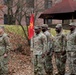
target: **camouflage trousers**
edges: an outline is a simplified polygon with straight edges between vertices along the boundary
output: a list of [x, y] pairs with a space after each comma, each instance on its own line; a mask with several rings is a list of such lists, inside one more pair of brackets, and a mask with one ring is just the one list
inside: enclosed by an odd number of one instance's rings
[[7, 68], [8, 61], [8, 57], [4, 58], [4, 56], [0, 56], [0, 75], [8, 75], [8, 66]]
[[52, 59], [52, 55], [47, 55], [45, 59], [45, 71], [47, 74], [48, 75], [53, 75], [53, 68]]
[[66, 59], [66, 55], [67, 54], [63, 55], [60, 53], [55, 53], [55, 59], [58, 72], [58, 75], [65, 75], [65, 71]]
[[44, 65], [43, 61], [44, 63], [42, 56], [40, 55], [35, 55], [34, 58], [34, 75], [45, 75]]
[[76, 52], [68, 52], [67, 54], [67, 58], [69, 66], [70, 73], [69, 71], [70, 74], [75, 74], [76, 75]]

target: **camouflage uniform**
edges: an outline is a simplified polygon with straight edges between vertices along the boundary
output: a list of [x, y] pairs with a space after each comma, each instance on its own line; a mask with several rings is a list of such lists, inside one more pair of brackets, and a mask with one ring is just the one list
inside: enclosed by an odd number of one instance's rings
[[34, 75], [45, 75], [44, 64], [44, 58], [42, 58], [42, 54], [45, 54], [46, 49], [47, 45], [46, 47], [47, 40], [45, 35], [41, 32], [37, 35], [35, 35], [32, 41], [33, 43], [32, 42], [33, 46], [33, 55], [34, 63], [33, 61], [34, 65]]
[[[52, 75], [53, 74], [53, 70], [52, 59], [52, 37], [49, 31], [47, 30], [43, 33], [46, 35], [47, 39], [47, 52], [46, 53], [50, 52], [50, 54], [46, 55], [45, 60], [45, 70], [47, 74], [48, 75]], [[48, 29], [48, 25], [47, 24], [43, 24], [42, 27], [47, 27]]]
[[8, 56], [6, 57], [4, 57], [5, 52], [7, 54], [9, 52], [10, 48], [10, 44], [9, 39], [6, 33], [4, 33], [0, 35], [0, 75], [8, 75], [8, 66], [7, 68], [8, 60]]
[[[68, 73], [72, 74], [75, 74], [76, 75], [76, 30], [72, 31], [74, 32], [68, 34], [67, 37], [67, 57], [69, 64], [70, 72]], [[69, 25], [76, 25], [76, 24], [72, 24], [72, 23]]]
[[[58, 71], [58, 75], [64, 75], [65, 74], [65, 70], [66, 56], [66, 38], [64, 34], [62, 32], [61, 30], [61, 32], [57, 34], [54, 38], [54, 46], [55, 58], [56, 64]], [[60, 28], [60, 25], [56, 25], [59, 26]]]

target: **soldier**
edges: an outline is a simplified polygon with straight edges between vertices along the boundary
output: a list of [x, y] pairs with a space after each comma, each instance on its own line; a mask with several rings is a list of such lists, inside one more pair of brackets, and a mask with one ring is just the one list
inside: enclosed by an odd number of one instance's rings
[[70, 26], [70, 32], [67, 36], [67, 56], [68, 54], [67, 58], [69, 62], [70, 73], [69, 71], [70, 75], [76, 75], [76, 23], [74, 22], [73, 22], [69, 24]]
[[33, 39], [33, 54], [34, 58], [33, 56], [34, 60], [34, 75], [45, 75], [44, 64], [44, 58], [46, 49], [47, 45], [46, 47], [47, 40], [45, 35], [41, 32], [41, 28], [38, 26], [35, 27], [35, 32], [36, 34]]
[[48, 75], [53, 75], [53, 71], [52, 58], [52, 36], [48, 30], [48, 25], [47, 24], [43, 24], [42, 26], [42, 30], [45, 35], [46, 35], [47, 39], [47, 48], [45, 60], [45, 70], [47, 74]]
[[10, 44], [8, 36], [4, 31], [4, 27], [2, 26], [0, 26], [0, 75], [8, 75], [8, 66], [7, 68], [8, 60], [8, 53], [10, 49]]
[[66, 38], [64, 34], [62, 32], [62, 25], [61, 24], [57, 24], [56, 29], [56, 36], [54, 38], [54, 48], [55, 56], [55, 60], [58, 72], [59, 73], [55, 75], [65, 75], [65, 70], [66, 56]]

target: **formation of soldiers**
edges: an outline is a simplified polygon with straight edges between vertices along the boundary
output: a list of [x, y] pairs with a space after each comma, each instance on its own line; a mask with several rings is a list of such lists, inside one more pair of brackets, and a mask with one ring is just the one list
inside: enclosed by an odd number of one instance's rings
[[[31, 42], [31, 52], [33, 52], [33, 57], [32, 61], [33, 59], [34, 69], [34, 75], [53, 75], [53, 67], [52, 58], [53, 54], [55, 57], [55, 61], [58, 72], [56, 75], [65, 75], [66, 59], [68, 62], [69, 68], [70, 72], [69, 70], [69, 75], [76, 75], [76, 23], [74, 22], [73, 22], [69, 24], [70, 28], [69, 30], [71, 31], [67, 34], [65, 34], [64, 35], [63, 30], [62, 24], [57, 24], [56, 29], [55, 27], [56, 35], [57, 36], [53, 36], [49, 31], [48, 25], [46, 24], [44, 24], [40, 26], [36, 26], [34, 27], [35, 33], [35, 34]], [[8, 62], [8, 53], [11, 48], [11, 43], [10, 43], [8, 35], [4, 32], [4, 27], [2, 26], [0, 26], [0, 75], [8, 75], [8, 66], [7, 68]]]
[[65, 75], [65, 70], [66, 60], [68, 60], [69, 64], [69, 68], [70, 72], [69, 70], [69, 75], [76, 75], [76, 23], [74, 22], [73, 22], [69, 24], [70, 28], [70, 30], [69, 28], [70, 32], [69, 34], [65, 34], [63, 33], [63, 29], [62, 24], [57, 24], [56, 29], [55, 27], [56, 35], [57, 36], [51, 36], [53, 35], [49, 32], [48, 27], [48, 25], [46, 24], [44, 24], [40, 26], [36, 26], [34, 27], [35, 33], [35, 34], [32, 40], [31, 41], [31, 52], [33, 52], [33, 57], [34, 71], [34, 75], [53, 75], [53, 67], [52, 58], [53, 54], [55, 57], [55, 61], [58, 72], [56, 75]]

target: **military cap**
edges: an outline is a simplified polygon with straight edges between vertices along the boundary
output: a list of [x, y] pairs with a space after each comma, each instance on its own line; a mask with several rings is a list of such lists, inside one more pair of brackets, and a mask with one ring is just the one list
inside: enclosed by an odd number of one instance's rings
[[48, 27], [48, 25], [47, 24], [43, 24], [43, 25], [40, 26], [42, 27]]
[[57, 23], [56, 28], [62, 28], [62, 24], [58, 24]]
[[41, 26], [37, 25], [33, 27], [35, 28], [33, 29], [41, 29]]
[[40, 25], [35, 25], [40, 29], [43, 27]]
[[39, 27], [37, 26], [35, 26], [34, 29], [39, 29]]
[[72, 22], [68, 25], [71, 26], [76, 26], [76, 22]]

